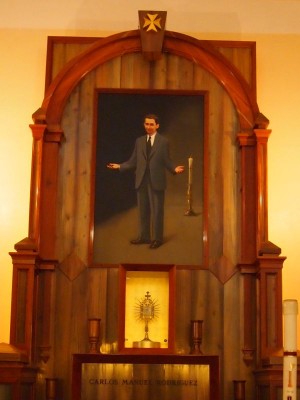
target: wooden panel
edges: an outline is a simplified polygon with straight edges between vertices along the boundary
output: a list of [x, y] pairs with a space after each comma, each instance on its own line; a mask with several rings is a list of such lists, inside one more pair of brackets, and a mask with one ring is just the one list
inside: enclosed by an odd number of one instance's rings
[[[176, 306], [176, 353], [187, 354], [190, 350], [190, 327], [192, 319], [202, 319], [204, 323], [202, 349], [204, 353], [217, 354], [221, 361], [222, 394], [224, 398], [232, 398], [232, 380], [247, 379], [247, 397], [252, 398], [255, 386], [252, 377], [256, 361], [262, 364], [263, 357], [270, 357], [282, 348], [282, 321], [281, 270], [284, 259], [279, 257], [280, 249], [268, 241], [266, 159], [267, 155], [268, 121], [259, 111], [256, 101], [255, 44], [251, 42], [198, 41], [181, 34], [166, 32], [162, 57], [158, 62], [149, 62], [141, 55], [140, 40], [136, 30], [104, 39], [90, 38], [66, 38], [49, 40], [45, 99], [33, 117], [35, 123], [31, 126], [34, 137], [29, 236], [16, 245], [17, 253], [13, 256], [15, 269], [29, 257], [30, 273], [25, 280], [14, 274], [11, 333], [11, 341], [21, 341], [20, 345], [34, 358], [37, 344], [46, 347], [49, 339], [51, 360], [45, 365], [40, 362], [41, 375], [58, 377], [63, 383], [63, 397], [70, 400], [70, 355], [75, 352], [84, 352], [88, 350], [87, 321], [90, 317], [101, 318], [101, 351], [108, 353], [117, 352], [119, 318], [118, 269], [113, 265], [103, 265], [97, 269], [88, 264], [89, 239], [92, 234], [91, 218], [93, 162], [94, 93], [98, 88], [131, 89], [160, 89], [205, 92], [207, 133], [205, 140], [204, 212], [203, 217], [204, 261], [196, 266], [177, 265], [178, 272]], [[244, 281], [236, 269], [239, 262], [242, 274], [250, 274]], [[37, 283], [36, 272], [40, 274], [39, 293], [36, 289]], [[39, 384], [38, 399], [45, 396]], [[251, 302], [254, 295], [260, 300], [254, 306]], [[50, 310], [50, 319], [42, 317]], [[197, 253], [198, 241], [194, 241]], [[26, 296], [26, 308], [22, 303]]]
[[[144, 400], [151, 397], [158, 398], [171, 398], [170, 392], [165, 386], [159, 394], [157, 391], [158, 386], [154, 382], [161, 374], [157, 374], [158, 371], [162, 372], [163, 380], [168, 379], [168, 364], [173, 365], [185, 365], [187, 369], [189, 364], [194, 365], [209, 365], [209, 372], [208, 376], [209, 384], [209, 396], [205, 396], [205, 392], [202, 391], [201, 384], [202, 380], [200, 380], [198, 390], [190, 392], [189, 398], [207, 398], [215, 400], [219, 400], [219, 360], [217, 356], [205, 356], [201, 357], [193, 355], [178, 356], [174, 355], [151, 355], [146, 358], [142, 355], [101, 355], [73, 354], [72, 383], [72, 398], [76, 400], [83, 400], [82, 396], [86, 398], [104, 397], [108, 399], [114, 398], [123, 393], [122, 398], [126, 399], [136, 397]], [[113, 364], [116, 368], [115, 370], [110, 369], [114, 374], [112, 379], [116, 385], [119, 381], [119, 376], [122, 384], [122, 379], [130, 381], [132, 371], [127, 375], [125, 371], [122, 375], [122, 367], [121, 370], [121, 376], [117, 373], [117, 364], [123, 365], [132, 364], [141, 366], [142, 372], [142, 384], [146, 390], [141, 390], [142, 387], [139, 388], [139, 382], [135, 382], [133, 392], [129, 392], [124, 388], [118, 391], [116, 386], [115, 389], [107, 387], [103, 395], [94, 392], [90, 397], [85, 391], [88, 380], [87, 373], [84, 378], [84, 363], [88, 369], [94, 364], [97, 371], [97, 364]], [[180, 399], [185, 397], [183, 393], [187, 393], [182, 388], [175, 388], [176, 394], [176, 398]], [[175, 379], [180, 379], [183, 375], [177, 373]], [[153, 377], [153, 381], [149, 388], [147, 384]], [[156, 371], [156, 364], [161, 367]], [[99, 370], [105, 371], [105, 365], [103, 370], [101, 367]], [[180, 371], [184, 374], [186, 369]], [[96, 370], [92, 366], [91, 371]], [[172, 381], [172, 374], [169, 376]], [[145, 369], [142, 369], [146, 363]], [[146, 376], [145, 371], [148, 372]]]
[[[238, 161], [238, 150], [235, 140], [235, 133], [237, 129], [236, 115], [232, 104], [227, 95], [215, 79], [205, 71], [188, 60], [172, 55], [164, 55], [158, 67], [153, 68], [145, 68], [146, 62], [140, 54], [131, 54], [122, 57], [122, 61], [115, 59], [108, 64], [113, 66], [116, 75], [121, 74], [120, 86], [134, 88], [147, 87], [151, 81], [156, 82], [155, 89], [163, 89], [166, 84], [168, 89], [179, 89], [185, 87], [197, 90], [204, 90], [214, 94], [209, 96], [209, 124], [208, 146], [217, 150], [210, 153], [208, 188], [210, 199], [207, 212], [211, 216], [209, 224], [210, 257], [207, 265], [216, 272], [222, 270], [222, 280], [228, 279], [234, 271], [238, 256], [237, 233], [240, 217], [236, 211], [239, 207], [238, 177], [236, 173]], [[60, 229], [60, 237], [65, 239], [61, 241], [65, 249], [60, 248], [60, 260], [75, 250], [83, 260], [86, 260], [86, 253], [89, 228], [88, 222], [90, 199], [89, 187], [91, 174], [91, 149], [93, 116], [92, 115], [93, 89], [100, 86], [108, 88], [110, 84], [115, 88], [118, 82], [118, 78], [111, 78], [112, 74], [107, 73], [108, 68], [105, 64], [97, 68], [96, 73], [89, 74], [74, 91], [66, 108], [64, 115], [63, 125], [66, 141], [63, 145], [61, 179], [61, 190], [60, 207], [61, 213], [59, 217]]]
[[90, 46], [97, 40], [100, 38], [80, 37], [61, 37], [49, 36], [48, 39], [47, 53], [46, 76], [46, 89], [52, 81], [66, 63]]
[[121, 65], [121, 57], [117, 57], [101, 65], [95, 70], [96, 78], [96, 83], [95, 83], [97, 88], [105, 87], [112, 88], [119, 88], [120, 86], [121, 74], [120, 75]]
[[105, 346], [106, 340], [106, 335], [105, 328], [107, 325], [107, 310], [106, 306], [107, 302], [107, 297], [110, 297], [107, 292], [107, 286], [108, 274], [107, 269], [101, 268], [90, 268], [88, 274], [88, 288], [87, 286], [88, 303], [87, 308], [88, 306], [87, 317], [90, 318], [101, 318], [100, 329], [100, 341], [103, 347], [102, 350], [103, 352], [110, 351], [110, 347]]
[[150, 69], [151, 77], [151, 84], [150, 88], [157, 89], [167, 89], [167, 69], [168, 57], [167, 56], [163, 57], [162, 57], [157, 61], [151, 65], [151, 71]]
[[150, 70], [150, 66], [149, 62], [145, 60], [141, 54], [131, 53], [132, 54], [127, 54], [122, 57], [121, 64], [121, 77], [120, 88], [134, 88], [145, 89], [149, 88], [150, 82], [150, 76], [149, 72]]
[[[73, 92], [64, 113], [63, 126], [66, 139], [61, 151], [60, 204], [61, 216], [59, 220], [59, 249], [60, 259], [64, 260], [70, 253], [75, 252], [86, 261], [87, 236], [89, 229], [89, 221], [85, 216], [89, 215], [90, 195], [88, 184], [91, 176], [90, 166], [93, 116], [91, 114], [94, 88], [105, 87], [116, 87], [142, 88], [151, 85], [157, 89], [173, 89], [188, 88], [196, 90], [204, 90], [209, 92], [209, 130], [208, 139], [209, 147], [217, 150], [210, 153], [208, 173], [209, 201], [208, 205], [209, 221], [209, 238], [210, 242], [208, 264], [209, 268], [226, 280], [232, 275], [238, 259], [238, 239], [237, 228], [240, 216], [236, 212], [239, 208], [239, 183], [237, 174], [238, 150], [235, 140], [237, 128], [236, 116], [232, 103], [218, 82], [206, 71], [190, 62], [177, 56], [167, 54], [153, 67], [145, 67], [145, 61], [140, 54], [130, 54], [110, 61], [108, 65], [103, 64], [85, 78]], [[203, 352], [212, 354], [219, 353], [226, 335], [223, 325], [223, 288], [211, 272], [180, 270], [177, 286], [176, 352], [187, 354], [190, 350], [189, 332], [191, 319], [204, 319]], [[88, 315], [101, 318], [102, 346], [105, 352], [114, 353], [116, 349], [118, 326], [118, 299], [116, 295], [118, 290], [117, 269], [110, 269], [99, 272], [95, 269], [89, 279], [88, 292]], [[239, 311], [233, 312], [231, 303], [228, 307], [228, 314], [236, 321]], [[75, 313], [74, 303], [70, 300], [69, 313]], [[70, 320], [64, 327], [71, 334], [72, 325]], [[78, 336], [77, 344], [83, 346], [83, 339]], [[61, 280], [62, 292], [65, 284], [69, 285], [68, 281]], [[233, 372], [228, 371], [228, 376], [234, 378]], [[71, 352], [73, 346], [65, 344]], [[213, 303], [206, 300], [213, 297]], [[82, 297], [77, 291], [75, 296]], [[61, 364], [66, 362], [60, 359]], [[110, 68], [114, 71], [112, 75]]]
[[[64, 391], [70, 399], [70, 360], [65, 354], [87, 351], [87, 317], [101, 318], [101, 350], [106, 353], [113, 353], [117, 351], [119, 317], [118, 278], [118, 269], [111, 266], [99, 269], [87, 267], [87, 255], [90, 231], [91, 180], [93, 176], [92, 163], [94, 92], [99, 88], [194, 90], [208, 92], [208, 110], [207, 165], [205, 181], [207, 219], [205, 223], [208, 233], [208, 253], [205, 266], [210, 270], [197, 270], [181, 269], [177, 271], [176, 304], [176, 334], [175, 341], [176, 353], [187, 354], [190, 350], [190, 327], [192, 319], [204, 319], [202, 349], [205, 354], [219, 354], [228, 367], [225, 375], [224, 394], [229, 398], [232, 393], [232, 379], [241, 379], [241, 373], [250, 378], [250, 374], [242, 363], [240, 355], [242, 340], [239, 333], [243, 310], [234, 305], [243, 303], [239, 275], [231, 279], [239, 259], [240, 222], [240, 203], [239, 148], [235, 138], [239, 129], [236, 111], [227, 93], [215, 77], [192, 61], [170, 53], [164, 53], [159, 61], [150, 64], [140, 53], [131, 53], [116, 57], [100, 65], [85, 76], [72, 91], [63, 114], [63, 128], [65, 139], [60, 148], [59, 191], [57, 249], [60, 267], [56, 274], [55, 347], [54, 351], [55, 363], [53, 373], [64, 381]], [[237, 66], [242, 64], [242, 73], [250, 84], [253, 75], [252, 65], [249, 59], [250, 50], [237, 50], [220, 46], [223, 54]], [[53, 50], [59, 60], [54, 68], [58, 70], [71, 56], [78, 53], [80, 45], [72, 47], [64, 43]], [[77, 258], [78, 262], [76, 273], [68, 274]]]
[[88, 339], [87, 320], [88, 316], [87, 311], [88, 297], [85, 292], [88, 286], [88, 270], [86, 270], [74, 280], [71, 281], [57, 269], [56, 274], [56, 288], [55, 333], [54, 352], [55, 364], [55, 375], [62, 379], [64, 398], [70, 398], [70, 387], [68, 383], [70, 381], [71, 357], [67, 356], [77, 351], [84, 352], [88, 352]]
[[[255, 73], [253, 76], [253, 58], [251, 53], [253, 50], [253, 48], [245, 47], [241, 48], [231, 47], [220, 47], [219, 50], [221, 54], [222, 54], [236, 67], [246, 80], [248, 84], [255, 87]], [[254, 56], [254, 62], [255, 60], [255, 54]]]
[[193, 89], [193, 63], [183, 58], [170, 54], [167, 58], [167, 67], [166, 71], [167, 81], [167, 88], [175, 90], [184, 89], [186, 90]]
[[61, 260], [72, 252], [74, 244], [74, 233], [77, 216], [75, 212], [76, 208], [75, 202], [77, 194], [77, 159], [76, 155], [78, 151], [78, 138], [76, 134], [78, 125], [78, 119], [80, 96], [80, 89], [76, 87], [66, 108], [64, 118], [63, 127], [66, 136], [67, 132], [74, 133], [67, 136], [67, 140], [62, 143], [60, 150], [60, 158], [59, 162], [60, 166], [59, 180], [58, 215], [58, 227], [61, 239], [58, 248], [58, 259]]

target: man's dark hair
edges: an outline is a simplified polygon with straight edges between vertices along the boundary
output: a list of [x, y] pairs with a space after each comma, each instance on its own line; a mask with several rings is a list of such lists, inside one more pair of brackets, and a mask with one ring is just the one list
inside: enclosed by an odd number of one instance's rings
[[157, 115], [153, 114], [147, 114], [144, 119], [145, 121], [146, 117], [148, 119], [154, 119], [157, 125], [158, 123], [159, 125], [159, 117]]

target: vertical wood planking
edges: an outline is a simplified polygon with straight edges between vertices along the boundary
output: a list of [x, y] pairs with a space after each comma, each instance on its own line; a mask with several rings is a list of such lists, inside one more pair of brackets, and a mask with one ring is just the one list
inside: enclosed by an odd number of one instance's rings
[[66, 256], [72, 252], [74, 248], [74, 231], [77, 217], [75, 205], [76, 193], [76, 179], [78, 138], [78, 115], [80, 103], [80, 96], [79, 89], [77, 86], [74, 90], [69, 100], [65, 110], [63, 122], [63, 128], [65, 136], [65, 141], [61, 144], [59, 166], [59, 181], [60, 189], [58, 193], [58, 256], [59, 260], [63, 260]]
[[66, 63], [67, 62], [66, 55], [66, 45], [63, 43], [55, 43], [53, 46], [53, 51], [52, 70], [52, 81]]
[[96, 83], [95, 81], [96, 88], [120, 88], [121, 72], [120, 74], [121, 68], [121, 57], [117, 57], [97, 67], [95, 71], [96, 77]]
[[107, 277], [108, 273], [107, 268], [89, 268], [88, 273], [88, 289], [87, 293], [88, 301], [88, 318], [101, 318], [100, 331], [101, 338], [100, 340], [102, 344], [106, 339], [105, 334], [106, 320], [107, 316], [106, 316], [107, 288]]
[[90, 202], [91, 180], [92, 156], [93, 110], [93, 106], [95, 83], [95, 74], [93, 70], [83, 80], [80, 85], [80, 95], [78, 121], [78, 128], [77, 153], [76, 157], [77, 161], [76, 172], [76, 198], [74, 199], [76, 203], [75, 207], [76, 217], [74, 248], [79, 257], [87, 263], [88, 259], [89, 228], [90, 216]]
[[222, 102], [224, 127], [223, 128], [223, 147], [222, 170], [227, 172], [225, 177], [224, 175], [224, 191], [223, 200], [224, 220], [223, 224], [224, 228], [223, 247], [223, 252], [229, 263], [233, 266], [237, 265], [239, 258], [239, 243], [241, 219], [240, 214], [241, 210], [240, 197], [240, 184], [238, 170], [239, 172], [239, 152], [236, 137], [236, 133], [238, 130], [236, 114], [234, 111], [232, 103], [228, 96], [224, 93]]
[[247, 48], [248, 47], [243, 48], [225, 47], [220, 47], [219, 49], [220, 53], [224, 55], [232, 64], [236, 66], [236, 67], [245, 79], [249, 85], [253, 85], [252, 78], [252, 66], [251, 49]]
[[167, 87], [167, 77], [168, 73], [167, 66], [167, 62], [168, 56], [164, 55], [157, 61], [151, 65], [151, 76], [150, 80], [151, 84], [150, 89], [166, 89]]
[[189, 90], [193, 89], [193, 70], [194, 70], [192, 62], [183, 58], [170, 54], [167, 57], [167, 88], [170, 89], [185, 90]]
[[144, 59], [144, 57], [140, 54], [133, 53], [131, 54], [127, 54], [122, 56], [121, 67], [121, 83], [120, 81], [121, 88], [148, 89], [150, 84], [150, 65], [148, 61]]
[[176, 285], [175, 316], [175, 349], [176, 353], [183, 354], [188, 354], [191, 348], [190, 345], [190, 326], [192, 305], [191, 280], [191, 275], [190, 271], [186, 270], [177, 270], [176, 275]]
[[[238, 258], [239, 238], [238, 227], [240, 222], [238, 213], [234, 212], [239, 208], [239, 178], [236, 172], [238, 168], [238, 148], [235, 142], [235, 135], [238, 130], [234, 107], [221, 85], [206, 71], [189, 60], [170, 54], [163, 54], [161, 59], [154, 63], [148, 63], [139, 52], [117, 57], [98, 67], [84, 78], [72, 93], [64, 112], [63, 125], [66, 141], [61, 145], [60, 162], [58, 252], [60, 262], [73, 252], [85, 262], [87, 261], [90, 203], [91, 167], [93, 128], [94, 92], [96, 88], [160, 89], [175, 90], [204, 90], [209, 92], [209, 174], [208, 178], [209, 198], [208, 212], [209, 216], [210, 254], [209, 265], [218, 268], [237, 262]], [[65, 356], [78, 351], [83, 352], [87, 351], [87, 317], [101, 317], [101, 329], [102, 341], [107, 344], [110, 352], [115, 352], [118, 337], [119, 293], [118, 268], [90, 268], [71, 281], [61, 272], [57, 270], [55, 324], [55, 372], [64, 382], [65, 392], [69, 391], [70, 376], [69, 371], [71, 359]], [[176, 309], [176, 348], [178, 352], [188, 353], [190, 349], [190, 319], [204, 319], [203, 348], [204, 354], [220, 354], [228, 362], [230, 356], [225, 346], [231, 346], [231, 342], [241, 340], [237, 337], [229, 338], [231, 323], [239, 321], [239, 310], [234, 307], [235, 301], [239, 302], [239, 284], [235, 278], [225, 289], [210, 271], [201, 271], [179, 270], [177, 274]], [[56, 45], [53, 70], [54, 76], [63, 65], [81, 50], [78, 46]], [[242, 64], [243, 73], [250, 81], [251, 73], [248, 50], [236, 51], [225, 48], [226, 57], [238, 65]], [[228, 379], [237, 373], [229, 366]], [[234, 357], [237, 361], [239, 343], [237, 343]]]

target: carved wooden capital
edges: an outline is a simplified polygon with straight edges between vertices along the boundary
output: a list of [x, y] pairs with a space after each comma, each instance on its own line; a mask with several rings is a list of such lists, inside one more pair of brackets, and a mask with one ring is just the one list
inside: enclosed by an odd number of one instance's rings
[[255, 350], [254, 348], [248, 349], [250, 348], [243, 348], [242, 350], [243, 356], [243, 360], [246, 365], [249, 366], [253, 363], [254, 363], [255, 359]]
[[48, 126], [47, 124], [41, 123], [34, 123], [36, 124], [31, 124], [29, 125], [32, 131], [33, 138], [35, 141], [54, 142], [60, 143], [63, 140], [64, 136], [62, 129], [58, 126]]
[[47, 127], [47, 125], [45, 124], [31, 124], [29, 125], [32, 131], [33, 139], [37, 141], [43, 139], [44, 134]]
[[255, 146], [256, 142], [255, 136], [252, 134], [242, 132], [237, 134], [237, 138], [238, 142], [241, 147], [244, 146]]
[[257, 142], [259, 143], [266, 144], [272, 131], [269, 129], [254, 129], [254, 133], [257, 139]]

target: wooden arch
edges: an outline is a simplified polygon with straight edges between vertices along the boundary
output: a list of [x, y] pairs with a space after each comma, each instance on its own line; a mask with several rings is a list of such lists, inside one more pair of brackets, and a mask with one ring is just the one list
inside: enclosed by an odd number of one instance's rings
[[[37, 352], [45, 363], [51, 355], [58, 356], [53, 350], [52, 323], [55, 317], [49, 314], [49, 309], [53, 310], [56, 294], [52, 287], [54, 279], [53, 274], [60, 267], [57, 252], [57, 224], [59, 188], [60, 148], [62, 137], [62, 121], [66, 105], [74, 89], [87, 74], [108, 61], [126, 54], [142, 52], [140, 34], [138, 30], [121, 33], [100, 39], [65, 65], [47, 88], [41, 107], [33, 115], [34, 122], [31, 126], [33, 137], [29, 225], [28, 237], [14, 245], [16, 252], [11, 253], [14, 268], [13, 283], [11, 330], [11, 344], [27, 355], [28, 361], [35, 364]], [[206, 70], [227, 92], [236, 110], [240, 130], [237, 134], [237, 140], [240, 147], [241, 199], [240, 242], [240, 261], [238, 267], [243, 277], [243, 315], [247, 317], [239, 327], [242, 336], [240, 341], [235, 341], [233, 351], [236, 360], [241, 341], [244, 361], [255, 368], [254, 363], [257, 357], [258, 363], [282, 349], [282, 318], [281, 273], [284, 257], [279, 257], [280, 249], [268, 240], [267, 165], [267, 142], [271, 131], [267, 129], [268, 123], [267, 119], [259, 113], [254, 90], [235, 67], [207, 41], [201, 41], [186, 35], [166, 31], [162, 51], [185, 58]], [[223, 284], [228, 281], [234, 270], [212, 266], [211, 270]], [[224, 316], [224, 329], [233, 321], [229, 309]], [[80, 337], [75, 347], [80, 348], [84, 339]], [[86, 266], [77, 258], [73, 258], [82, 267]], [[262, 380], [268, 373], [266, 368], [262, 373]], [[71, 347], [66, 347], [64, 352], [72, 351]], [[66, 375], [66, 386], [70, 383]], [[274, 372], [271, 365], [270, 377]], [[222, 301], [222, 310], [226, 307]], [[26, 309], [20, 306], [26, 303]], [[257, 305], [253, 299], [258, 299]]]
[[[46, 122], [48, 131], [61, 131], [60, 124], [65, 104], [73, 89], [83, 77], [95, 68], [113, 58], [124, 54], [138, 52], [142, 51], [139, 30], [120, 33], [108, 37], [98, 41], [88, 49], [70, 61], [60, 72], [52, 82], [46, 92], [44, 100], [41, 107], [33, 116], [35, 122], [41, 121]], [[207, 42], [198, 40], [186, 35], [167, 31], [165, 35], [163, 47], [163, 52], [168, 52], [188, 59], [200, 65], [215, 77], [228, 93], [237, 111], [240, 124], [240, 129], [244, 132], [251, 131], [255, 125], [259, 112], [255, 97], [248, 84], [235, 67], [231, 64]]]

